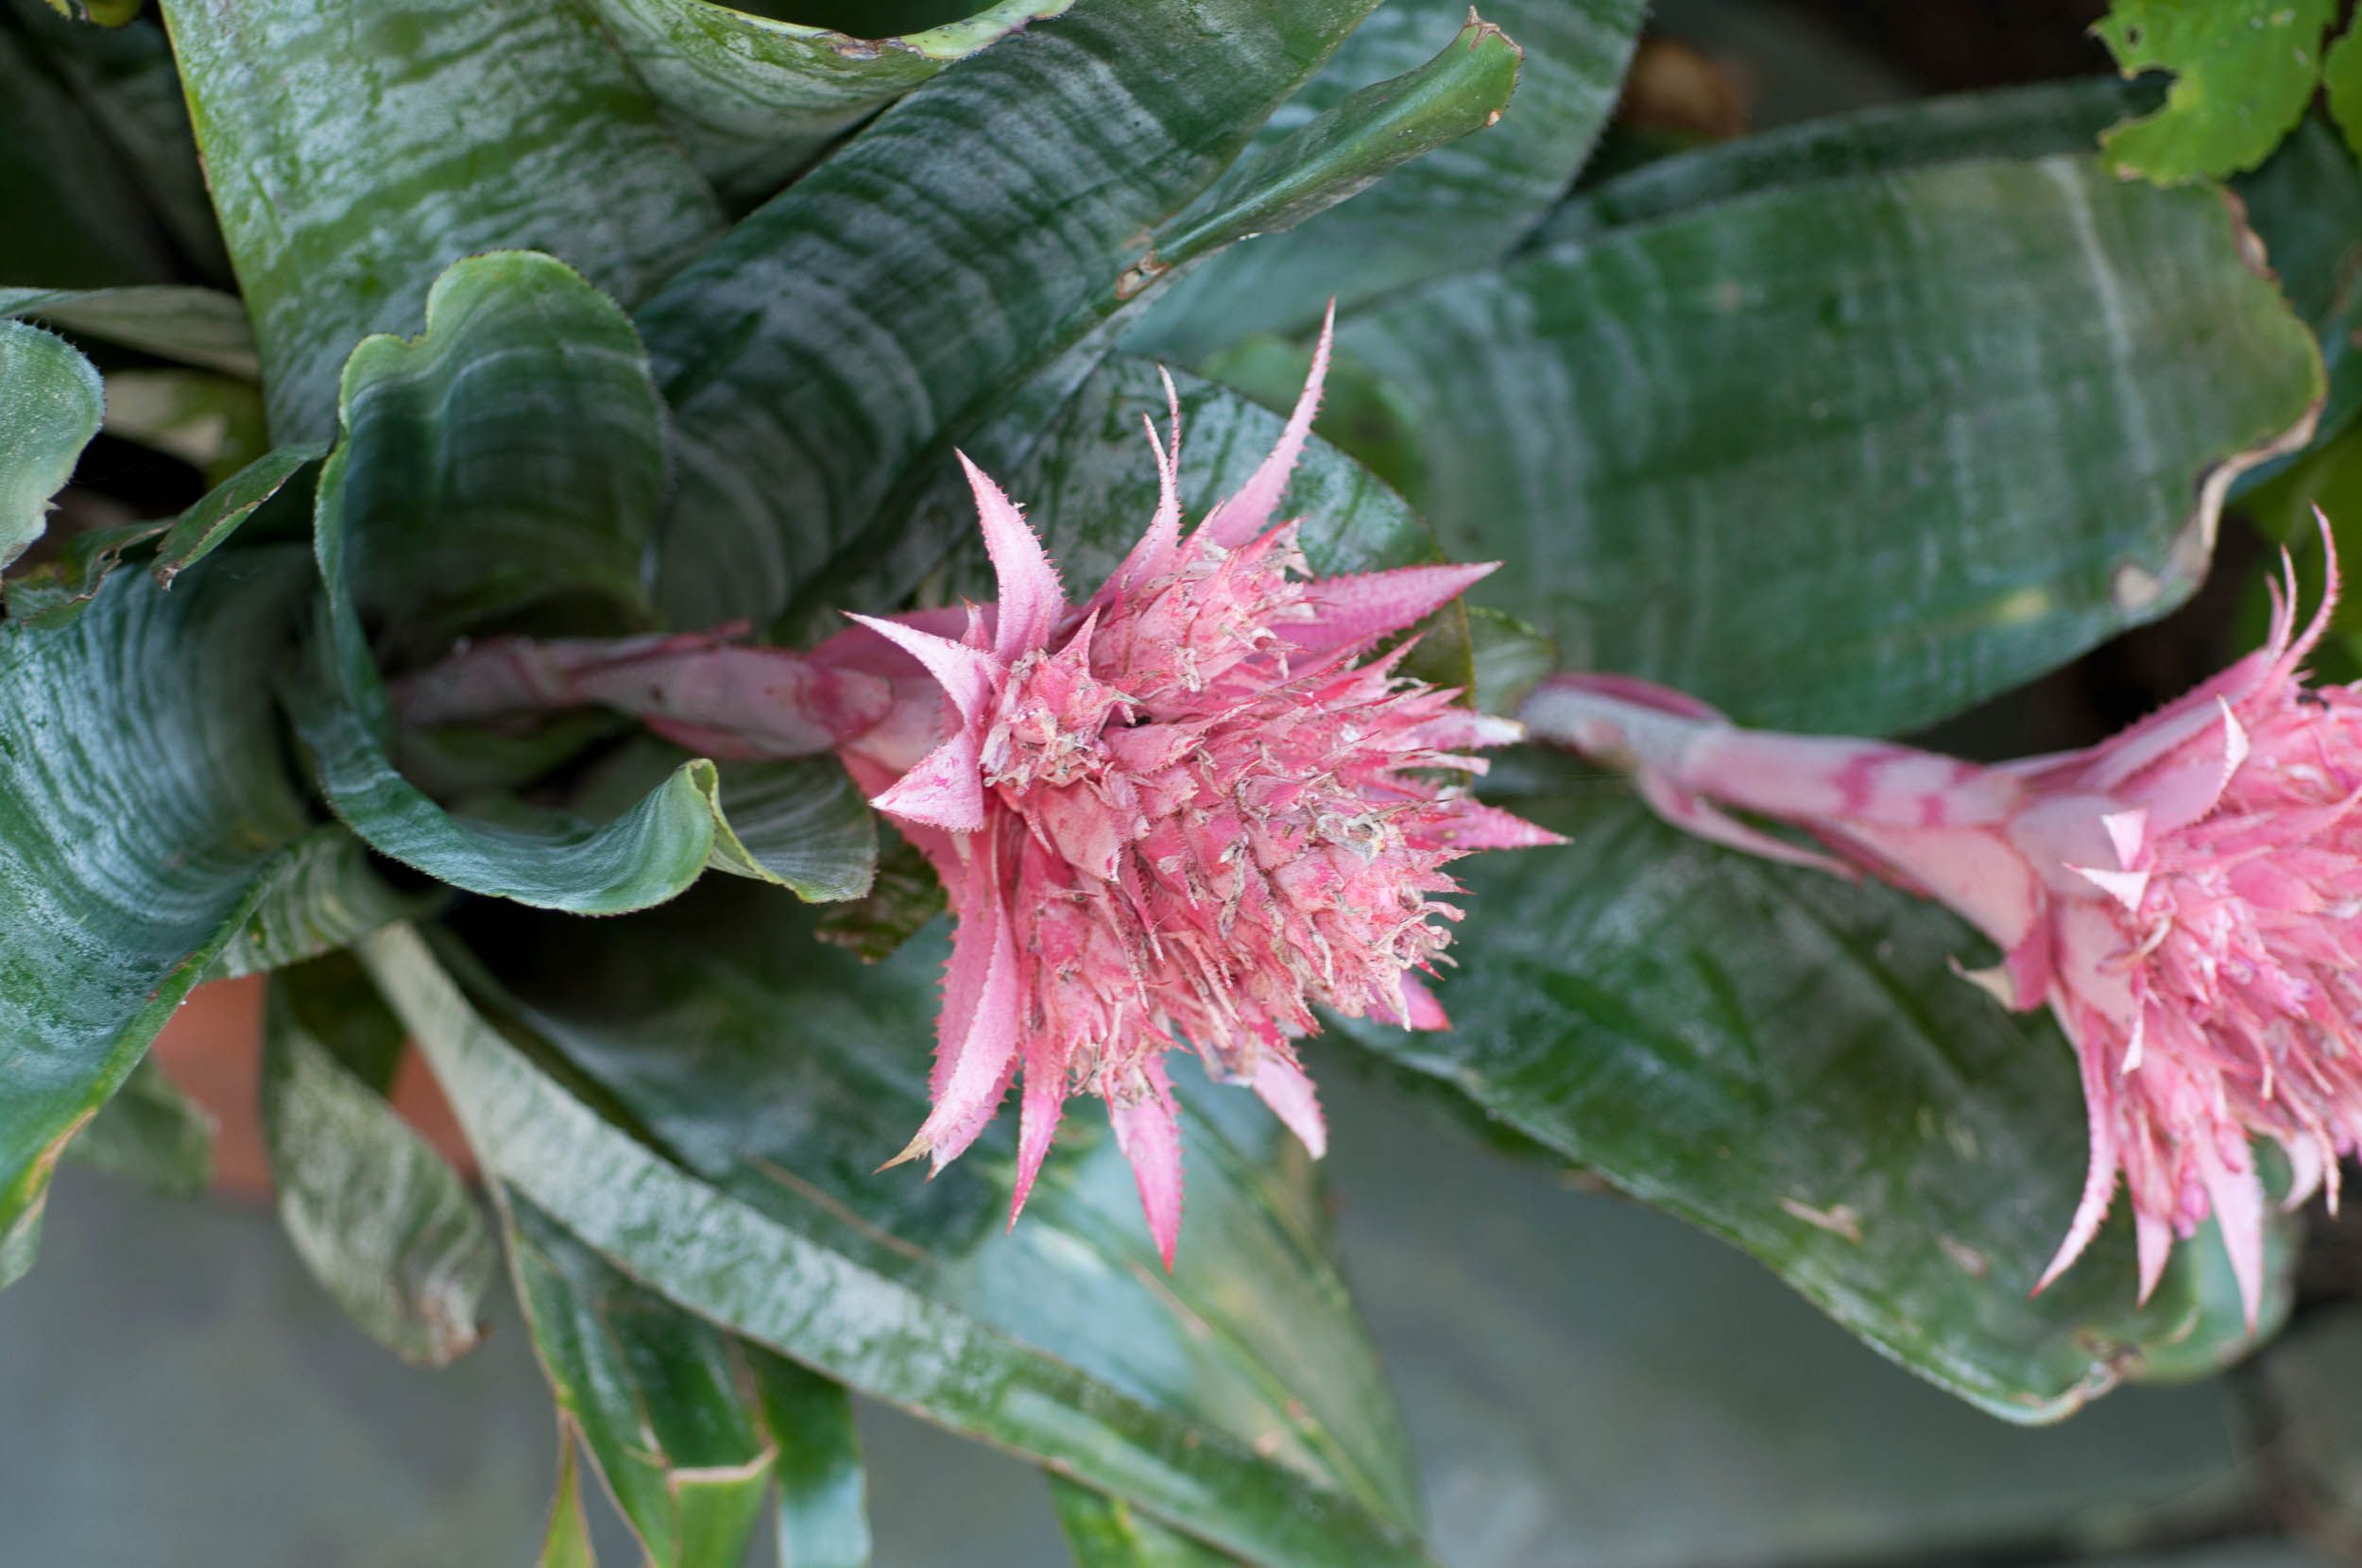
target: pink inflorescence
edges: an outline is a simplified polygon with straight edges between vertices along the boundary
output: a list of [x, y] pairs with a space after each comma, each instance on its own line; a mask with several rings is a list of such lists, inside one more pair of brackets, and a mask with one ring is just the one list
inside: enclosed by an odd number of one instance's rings
[[[2175, 1236], [2186, 1238], [2211, 1214], [2218, 1220], [2251, 1323], [2261, 1301], [2264, 1197], [2249, 1141], [2264, 1136], [2285, 1148], [2296, 1175], [2291, 1205], [2326, 1182], [2335, 1205], [2338, 1157], [2362, 1140], [2362, 687], [2306, 687], [2298, 668], [2326, 625], [2329, 605], [2297, 636], [2293, 587], [2278, 595], [2268, 644], [2148, 719], [2088, 750], [1988, 768], [1879, 742], [1744, 732], [1681, 695], [1617, 677], [1559, 677], [1535, 694], [1523, 714], [1536, 735], [1629, 767], [1659, 814], [1705, 837], [1776, 858], [1872, 873], [1953, 906], [2000, 946], [2006, 960], [1986, 980], [2012, 1007], [2050, 1006], [2078, 1053], [2089, 1121], [2090, 1164], [2083, 1196], [2042, 1286], [2065, 1270], [2097, 1232], [2121, 1174], [2135, 1219], [2143, 1300], [2156, 1286]], [[1805, 827], [1835, 860], [1746, 825], [1722, 807]]]
[[1177, 408], [1169, 449], [1150, 427], [1162, 494], [1147, 533], [1103, 588], [1076, 606], [1015, 505], [972, 464], [967, 467], [999, 587], [997, 606], [970, 613], [960, 635], [856, 617], [921, 663], [948, 699], [940, 744], [914, 761], [853, 743], [847, 764], [940, 870], [958, 919], [941, 1017], [933, 1110], [902, 1157], [955, 1158], [990, 1120], [1013, 1080], [1022, 1078], [1017, 1205], [1021, 1208], [1072, 1093], [1104, 1097], [1160, 1251], [1170, 1265], [1181, 1212], [1179, 1135], [1163, 1054], [1187, 1041], [1219, 1079], [1250, 1084], [1317, 1155], [1326, 1142], [1321, 1115], [1293, 1042], [1316, 1029], [1315, 1007], [1423, 1028], [1442, 1027], [1443, 1013], [1416, 977], [1434, 968], [1457, 916], [1446, 863], [1477, 849], [1551, 843], [1553, 836], [1444, 786], [1442, 777], [1481, 770], [1463, 750], [1515, 740], [1518, 726], [1453, 705], [1453, 694], [1400, 674], [1401, 647], [1368, 659], [1376, 644], [1456, 597], [1490, 567], [1420, 567], [1332, 579], [1309, 575], [1292, 522], [1270, 522], [1310, 425], [1328, 346], [1324, 333], [1309, 383], [1277, 447], [1249, 482], [1184, 539], [1179, 533]]
[[1491, 566], [1427, 566], [1326, 579], [1309, 575], [1293, 523], [1272, 520], [1310, 429], [1330, 344], [1325, 327], [1308, 383], [1271, 456], [1186, 539], [1180, 533], [1177, 401], [1168, 445], [1149, 425], [1161, 495], [1146, 535], [1096, 595], [1070, 605], [1057, 573], [1016, 506], [963, 456], [999, 586], [998, 604], [870, 619], [808, 653], [741, 644], [744, 629], [608, 641], [487, 640], [401, 684], [395, 697], [411, 724], [470, 723], [589, 703], [623, 709], [688, 748], [728, 758], [830, 751], [938, 870], [956, 917], [927, 1118], [900, 1159], [927, 1153], [938, 1167], [968, 1148], [1022, 1078], [1016, 1210], [1021, 1209], [1072, 1093], [1104, 1097], [1168, 1266], [1182, 1212], [1179, 1133], [1163, 1053], [1187, 1041], [1219, 1079], [1249, 1084], [1317, 1155], [1326, 1142], [1322, 1116], [1293, 1043], [1317, 1028], [1315, 1009], [1438, 1029], [1445, 1015], [1416, 977], [1434, 970], [1457, 916], [1447, 863], [1477, 849], [1551, 844], [1555, 836], [1469, 798], [1446, 781], [1483, 770], [1464, 750], [1515, 740], [1522, 732], [1399, 672], [1407, 642], [1373, 657], [1378, 644], [1458, 596]]

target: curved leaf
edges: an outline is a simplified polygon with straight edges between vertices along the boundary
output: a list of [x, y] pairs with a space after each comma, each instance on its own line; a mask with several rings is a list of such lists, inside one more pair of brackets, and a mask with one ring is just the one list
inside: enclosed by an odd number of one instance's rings
[[96, 369], [63, 339], [24, 323], [0, 320], [0, 569], [10, 563], [43, 533], [50, 499], [70, 479], [84, 446], [96, 435], [104, 414], [104, 397]]
[[233, 296], [206, 288], [182, 285], [150, 285], [91, 289], [0, 288], [0, 317], [36, 317], [67, 333], [82, 334], [183, 363], [251, 379], [259, 375], [260, 366], [244, 303]]
[[727, 1339], [706, 1323], [633, 1283], [528, 1202], [499, 1187], [517, 1294], [561, 1413], [579, 1432], [653, 1568], [738, 1568], [763, 1508], [776, 1454], [746, 1407]]
[[0, 1247], [24, 1258], [58, 1151], [129, 1073], [152, 1037], [264, 895], [276, 848], [303, 830], [305, 816], [282, 768], [267, 683], [280, 661], [294, 597], [308, 579], [300, 554], [258, 553], [219, 566], [169, 596], [143, 577], [116, 578], [83, 617], [58, 632], [0, 626]]
[[2216, 0], [2195, 7], [2177, 0], [2114, 0], [2108, 14], [2095, 28], [2127, 75], [2152, 70], [2171, 70], [2176, 78], [2162, 110], [2113, 128], [2100, 139], [2113, 171], [2167, 184], [2225, 176], [2257, 166], [2301, 118], [2320, 76], [2322, 35], [2338, 9], [2333, 0]]
[[[427, 1051], [487, 1167], [652, 1290], [858, 1389], [1023, 1453], [1258, 1562], [1299, 1568], [1425, 1563], [1401, 1524], [1412, 1495], [1393, 1412], [1330, 1262], [1301, 1153], [1247, 1098], [1207, 1089], [1190, 1099], [1192, 1241], [1168, 1286], [1137, 1216], [1137, 1197], [1110, 1138], [1080, 1126], [1015, 1231], [1004, 1233], [1014, 1140], [998, 1134], [930, 1184], [870, 1176], [921, 1114], [940, 940], [917, 943], [872, 969], [810, 942], [805, 912], [763, 890], [719, 881], [662, 914], [557, 931], [541, 958], [534, 921], [511, 915], [479, 933], [521, 987], [527, 1025], [673, 1152], [667, 1160], [599, 1116], [474, 1017], [414, 937], [396, 930], [368, 939], [364, 957]], [[580, 942], [617, 942], [613, 962]]]
[[966, 57], [1035, 22], [1062, 12], [1072, 0], [999, 0], [966, 19], [897, 38], [865, 39], [700, 0], [591, 0], [599, 16], [663, 111], [691, 158], [726, 198], [748, 205], [775, 192], [845, 128]]
[[2025, 162], [1979, 161], [1780, 189], [1528, 256], [1344, 324], [1340, 345], [1381, 379], [1425, 486], [1418, 501], [1454, 556], [1509, 561], [1471, 597], [1532, 621], [1576, 667], [1633, 672], [1695, 691], [1749, 723], [1867, 733], [1925, 724], [2039, 673], [2187, 597], [2205, 569], [2224, 491], [2239, 471], [2307, 434], [2323, 382], [2318, 350], [2249, 252], [2250, 236], [2219, 195], [2114, 181], [2086, 158]]
[[1979, 961], [1978, 939], [1945, 912], [1899, 893], [1762, 862], [1686, 840], [1626, 801], [1578, 809], [1519, 800], [1517, 810], [1571, 834], [1571, 846], [1545, 855], [1481, 857], [1467, 863], [1468, 916], [1455, 937], [1450, 1032], [1416, 1034], [1348, 1020], [1353, 1038], [1564, 1157], [1745, 1249], [1862, 1338], [1909, 1369], [2009, 1421], [2053, 1421], [2155, 1361], [2179, 1372], [2217, 1367], [2251, 1346], [2218, 1243], [2182, 1246], [2148, 1308], [2136, 1310], [2131, 1236], [2121, 1214], [2079, 1263], [2041, 1296], [2028, 1296], [2075, 1210], [2085, 1168], [2085, 1120], [2073, 1057], [2048, 1017], [2009, 1014], [1950, 969]]
[[299, 697], [299, 723], [335, 810], [375, 849], [460, 888], [550, 907], [599, 913], [642, 907], [673, 896], [705, 868], [717, 828], [716, 779], [711, 763], [688, 762], [605, 826], [514, 806], [500, 818], [449, 812], [399, 773], [386, 750], [393, 721], [368, 633], [372, 620], [400, 629], [392, 644], [424, 654], [480, 619], [557, 598], [625, 622], [643, 613], [639, 571], [661, 476], [660, 409], [629, 321], [578, 275], [550, 257], [509, 251], [464, 260], [438, 278], [427, 302], [427, 330], [417, 339], [374, 336], [356, 349], [343, 376], [343, 436], [320, 473], [317, 542], [328, 607], [323, 676]]
[[775, 1474], [780, 1491], [777, 1524], [779, 1568], [870, 1568], [871, 1547], [861, 1452], [846, 1389], [778, 1355], [751, 1347], [746, 1352], [753, 1371], [758, 1406], [779, 1454]]
[[[1079, 0], [908, 95], [664, 287], [639, 314], [676, 422], [681, 482], [661, 537], [659, 597], [668, 618], [684, 626], [779, 615], [796, 589], [862, 540], [894, 489], [928, 456], [947, 461], [945, 433], [1005, 411], [1011, 387], [1049, 366], [1141, 289], [1125, 273], [1151, 247], [1155, 232], [1211, 182], [1250, 135], [1369, 9], [1376, 0]], [[1052, 407], [1088, 366], [1086, 359], [1048, 400]]]
[[361, 8], [326, 0], [280, 0], [263, 6], [163, 0], [220, 215], [261, 349], [274, 439], [316, 439], [332, 432], [337, 367], [366, 332], [408, 327], [444, 267], [473, 252], [526, 244], [556, 251], [620, 298], [638, 299], [718, 233], [720, 217], [710, 192], [666, 132], [628, 66], [583, 8], [522, 0], [380, 0]]
[[265, 1013], [260, 1103], [279, 1216], [288, 1237], [310, 1272], [365, 1331], [402, 1358], [422, 1366], [443, 1366], [473, 1347], [480, 1338], [477, 1307], [496, 1263], [492, 1237], [466, 1185], [446, 1160], [299, 1015], [300, 973], [275, 980]]
[[[1505, 30], [1524, 56], [1516, 97], [1497, 128], [1397, 169], [1365, 193], [1285, 236], [1267, 235], [1217, 259], [1175, 285], [1148, 314], [1132, 343], [1197, 366], [1215, 349], [1257, 332], [1292, 332], [1311, 328], [1333, 295], [1344, 313], [1392, 291], [1492, 264], [1549, 211], [1574, 178], [1611, 111], [1646, 9], [1637, 0], [1493, 0], [1476, 9]], [[1260, 134], [1241, 167], [1252, 170], [1306, 120], [1339, 104], [1349, 91], [1415, 68], [1467, 9], [1458, 0], [1393, 0], [1372, 15]]]

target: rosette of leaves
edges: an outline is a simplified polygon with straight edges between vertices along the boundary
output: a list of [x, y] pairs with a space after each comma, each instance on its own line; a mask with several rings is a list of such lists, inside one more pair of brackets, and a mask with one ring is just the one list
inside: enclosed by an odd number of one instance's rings
[[[1113, 1147], [1077, 1133], [1010, 1233], [1005, 1129], [930, 1185], [871, 1172], [921, 1117], [941, 935], [925, 888], [831, 762], [720, 766], [588, 718], [464, 733], [406, 730], [386, 684], [470, 637], [754, 626], [785, 641], [968, 580], [955, 443], [1008, 483], [1060, 559], [1087, 578], [1149, 514], [1137, 424], [1174, 366], [1191, 435], [1190, 508], [1232, 488], [1268, 444], [1325, 300], [1342, 306], [1337, 396], [1290, 499], [1325, 571], [1452, 556], [1511, 563], [1425, 655], [1490, 704], [1549, 667], [1625, 669], [1700, 690], [1743, 719], [1874, 732], [1926, 725], [2052, 669], [2195, 589], [2237, 476], [2308, 439], [2327, 388], [2311, 295], [2256, 264], [2265, 205], [2114, 180], [2091, 147], [2113, 94], [2015, 94], [1730, 145], [1578, 188], [1641, 20], [1638, 0], [1506, 0], [1479, 20], [1424, 0], [1011, 0], [897, 40], [861, 41], [697, 0], [176, 1], [104, 31], [17, 0], [0, 14], [0, 117], [22, 117], [0, 179], [0, 1276], [32, 1266], [49, 1174], [74, 1150], [183, 1186], [201, 1180], [205, 1126], [142, 1057], [163, 1018], [207, 977], [268, 972], [262, 1112], [290, 1239], [360, 1326], [415, 1361], [452, 1360], [504, 1271], [549, 1375], [567, 1457], [545, 1561], [584, 1561], [578, 1452], [660, 1564], [733, 1563], [767, 1512], [791, 1563], [866, 1558], [849, 1389], [1034, 1460], [1084, 1561], [1429, 1562], [1403, 1431], [1337, 1265], [1315, 1168], [1244, 1096], [1190, 1095], [1191, 1233], [1170, 1280], [1157, 1268]], [[1512, 763], [1498, 783], [1576, 842], [1474, 873], [1449, 1035], [1361, 1030], [1313, 1048], [1320, 1071], [1361, 1064], [1742, 1246], [1883, 1354], [2011, 1419], [2053, 1419], [2125, 1377], [2208, 1371], [2248, 1343], [2226, 1272], [2199, 1249], [2135, 1311], [2125, 1236], [2028, 1301], [2082, 1167], [2073, 1069], [2047, 1024], [2001, 1014], [1946, 967], [1966, 939], [1940, 913], [1682, 844], [1564, 770]], [[480, 1186], [393, 1115], [386, 1091], [415, 1051], [458, 1113]], [[2353, 198], [2350, 162], [2291, 174], [2284, 213]]]

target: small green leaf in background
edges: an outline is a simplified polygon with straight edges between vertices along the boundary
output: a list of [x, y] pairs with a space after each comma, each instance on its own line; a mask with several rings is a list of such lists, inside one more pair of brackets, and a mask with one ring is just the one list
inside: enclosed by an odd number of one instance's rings
[[558, 1423], [558, 1473], [549, 1525], [536, 1568], [597, 1568], [581, 1496], [576, 1435], [573, 1422], [561, 1417]]
[[1128, 1503], [1053, 1475], [1049, 1482], [1058, 1520], [1077, 1568], [1233, 1568], [1237, 1560], [1138, 1513]]
[[746, 207], [774, 193], [844, 129], [963, 59], [1037, 21], [1058, 15], [1072, 0], [999, 0], [967, 18], [900, 37], [870, 40], [700, 0], [591, 0], [601, 20], [662, 111], [692, 160], [727, 200]]
[[777, 1519], [780, 1568], [870, 1568], [871, 1541], [866, 1512], [866, 1484], [849, 1398], [844, 1387], [760, 1348], [747, 1347], [759, 1407], [779, 1456], [774, 1474], [779, 1491]]
[[2113, 171], [2166, 185], [2223, 177], [2259, 165], [2300, 119], [2321, 76], [2321, 37], [2336, 12], [2336, 0], [2116, 0], [2096, 29], [2127, 76], [2151, 70], [2170, 71], [2176, 76], [2164, 108], [2145, 117], [2119, 124], [2102, 135], [2101, 145]]
[[163, 1196], [187, 1199], [201, 1197], [210, 1187], [214, 1169], [214, 1117], [175, 1085], [151, 1057], [143, 1057], [112, 1098], [66, 1147], [66, 1156], [77, 1163], [128, 1177]]
[[286, 550], [224, 560], [168, 595], [145, 576], [117, 575], [80, 618], [54, 632], [0, 624], [0, 892], [12, 914], [0, 930], [0, 1250], [29, 1260], [31, 1232], [59, 1150], [128, 1077], [155, 1033], [238, 929], [269, 885], [275, 852], [305, 829], [306, 815], [282, 770], [269, 685], [282, 662], [296, 598], [310, 579], [300, 554]]
[[[334, 1044], [357, 1027], [344, 1018], [318, 1033], [305, 1019], [322, 1010], [367, 1009], [382, 1014], [383, 1007], [364, 987], [341, 979], [350, 960], [328, 961], [336, 979], [323, 983], [300, 969], [275, 978], [266, 1009], [259, 1101], [282, 1226], [311, 1273], [364, 1330], [402, 1358], [422, 1366], [444, 1366], [473, 1347], [480, 1336], [478, 1304], [497, 1264], [494, 1244], [473, 1195], [441, 1154], [402, 1120], [386, 1099], [388, 1053], [379, 1048], [348, 1062]], [[357, 1025], [382, 1041], [392, 1026]]]
[[1864, 734], [1923, 725], [2033, 677], [2188, 597], [2210, 559], [2223, 495], [2237, 473], [2308, 435], [2324, 379], [2315, 338], [2252, 261], [2251, 237], [2217, 191], [2161, 189], [2109, 178], [2089, 156], [1977, 160], [1772, 188], [1521, 255], [1497, 271], [1450, 281], [1340, 325], [1339, 347], [1382, 383], [1425, 487], [1418, 503], [1454, 558], [1507, 561], [1470, 599], [1521, 617], [1556, 641], [1570, 667], [1640, 674], [1694, 692], [1748, 724]]
[[[2131, 1238], [2122, 1212], [2075, 1267], [2038, 1297], [2028, 1294], [2074, 1214], [2085, 1172], [2086, 1119], [2072, 1054], [2047, 1015], [2008, 1014], [1952, 969], [1984, 961], [1974, 933], [1940, 908], [1893, 891], [1765, 863], [1684, 839], [1633, 803], [1517, 799], [1515, 810], [1571, 835], [1565, 849], [1468, 861], [1469, 913], [1453, 943], [1459, 967], [1441, 994], [1456, 1028], [1427, 1034], [1348, 1021], [1351, 1036], [1572, 1162], [1746, 1250], [1879, 1351], [1953, 1392], [2011, 1422], [2055, 1421], [2155, 1360], [2178, 1377], [2219, 1367], [2252, 1345], [2214, 1233], [2180, 1249], [2148, 1306], [2137, 1309]], [[2279, 1248], [2261, 1338], [2286, 1313], [2288, 1249]]]
[[710, 193], [667, 132], [631, 69], [585, 7], [522, 0], [380, 0], [359, 8], [330, 0], [222, 6], [208, 0], [163, 0], [190, 105], [263, 358], [274, 440], [321, 439], [335, 428], [337, 368], [365, 333], [412, 330], [436, 275], [470, 253], [525, 245], [552, 250], [625, 300], [637, 300], [719, 233], [722, 219]]
[[637, 1285], [513, 1191], [500, 1193], [518, 1295], [562, 1417], [576, 1426], [653, 1568], [737, 1568], [761, 1518], [776, 1453], [747, 1407], [728, 1341], [708, 1324]]
[[83, 449], [97, 433], [104, 414], [104, 396], [96, 369], [63, 339], [22, 322], [0, 320], [0, 569], [9, 564], [44, 532], [50, 500], [70, 479]]

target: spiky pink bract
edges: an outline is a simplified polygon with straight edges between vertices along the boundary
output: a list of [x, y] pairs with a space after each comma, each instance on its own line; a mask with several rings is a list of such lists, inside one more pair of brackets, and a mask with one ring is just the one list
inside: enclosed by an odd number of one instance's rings
[[[2149, 718], [2091, 749], [1990, 768], [1878, 742], [1747, 732], [1682, 695], [1619, 677], [1559, 676], [1535, 692], [1523, 714], [1534, 734], [1627, 767], [1658, 813], [1700, 835], [1757, 853], [1841, 871], [1858, 868], [1951, 905], [2003, 948], [2005, 963], [1985, 981], [2012, 1007], [2050, 1006], [2080, 1058], [2091, 1157], [2083, 1195], [2038, 1289], [2073, 1263], [2098, 1230], [2121, 1174], [2135, 1219], [2143, 1301], [2156, 1286], [2175, 1236], [2188, 1237], [2210, 1214], [2218, 1220], [2251, 1326], [2262, 1300], [2264, 1197], [2249, 1140], [2267, 1137], [2285, 1149], [2296, 1174], [2292, 1205], [2326, 1180], [2334, 1207], [2338, 1156], [2362, 1142], [2362, 687], [2307, 688], [2298, 667], [2327, 623], [2329, 605], [2297, 636], [2291, 588], [2279, 594], [2268, 645]], [[1825, 856], [1726, 815], [1725, 808], [1803, 827], [1832, 853]]]
[[1071, 1094], [1104, 1098], [1161, 1253], [1170, 1266], [1181, 1216], [1180, 1140], [1163, 1054], [1187, 1042], [1221, 1079], [1252, 1086], [1316, 1155], [1326, 1143], [1321, 1113], [1293, 1042], [1317, 1029], [1314, 1009], [1439, 1028], [1444, 1014], [1415, 977], [1432, 970], [1457, 916], [1446, 863], [1475, 849], [1551, 843], [1553, 836], [1443, 787], [1437, 775], [1481, 770], [1463, 750], [1515, 739], [1518, 726], [1453, 706], [1453, 695], [1400, 674], [1401, 649], [1369, 659], [1374, 645], [1457, 596], [1490, 567], [1423, 567], [1327, 580], [1309, 575], [1292, 522], [1271, 521], [1310, 425], [1328, 349], [1325, 331], [1307, 388], [1275, 450], [1248, 483], [1185, 539], [1179, 532], [1177, 407], [1170, 449], [1150, 426], [1162, 495], [1145, 536], [1104, 587], [1076, 606], [1015, 504], [963, 456], [999, 587], [998, 604], [954, 630], [856, 617], [924, 667], [945, 697], [941, 738], [921, 757], [874, 733], [842, 748], [847, 764], [942, 874], [956, 919], [933, 1081], [934, 1107], [902, 1157], [956, 1158], [988, 1124], [1013, 1082], [1022, 1080], [1016, 1211], [1023, 1206]]

